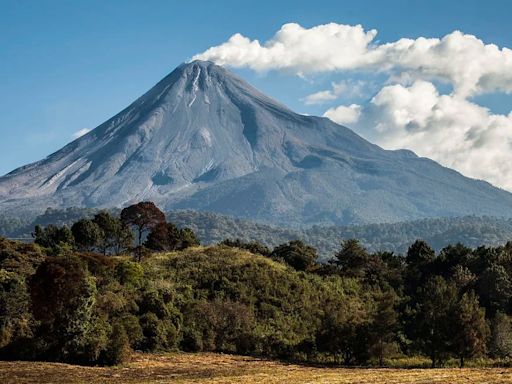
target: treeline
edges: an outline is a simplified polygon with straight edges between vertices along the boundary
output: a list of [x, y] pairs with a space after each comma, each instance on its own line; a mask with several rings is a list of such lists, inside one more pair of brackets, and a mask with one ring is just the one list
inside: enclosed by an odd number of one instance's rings
[[512, 356], [512, 242], [503, 246], [470, 248], [460, 244], [447, 246], [437, 253], [424, 241], [416, 240], [403, 255], [386, 252], [370, 252], [356, 240], [344, 240], [326, 263], [319, 263], [317, 250], [303, 241], [292, 240], [271, 248], [259, 242], [228, 238], [211, 247], [200, 247], [193, 231], [168, 222], [162, 212], [152, 203], [141, 203], [125, 208], [118, 217], [104, 211], [76, 221], [72, 226], [48, 225], [34, 229], [35, 244], [27, 244], [0, 238], [0, 357], [7, 359], [40, 359], [86, 364], [117, 364], [127, 360], [132, 349], [150, 352], [172, 350], [225, 352], [313, 362], [331, 362], [349, 365], [387, 365], [393, 358], [427, 356], [433, 366], [444, 366], [449, 359], [457, 359], [462, 367], [470, 357], [493, 358], [496, 364], [508, 364]]
[[317, 250], [321, 259], [326, 261], [335, 252], [341, 240], [353, 238], [358, 239], [370, 252], [386, 251], [404, 254], [412, 242], [419, 238], [427, 241], [437, 253], [443, 248], [450, 244], [462, 243], [470, 247], [477, 247], [483, 245], [498, 245], [506, 243], [512, 236], [512, 219], [470, 216], [455, 218], [442, 218], [424, 219], [406, 222], [347, 226], [321, 226], [317, 225], [301, 229], [293, 228], [281, 228], [208, 212], [184, 210], [182, 211], [171, 211], [166, 214], [169, 220], [180, 226], [189, 227], [195, 231], [201, 241], [206, 244], [214, 244], [226, 238], [239, 238], [247, 242], [258, 241], [268, 246], [273, 247], [290, 240], [299, 239], [314, 246]]
[[[299, 239], [317, 248], [320, 259], [325, 260], [331, 257], [342, 239], [356, 238], [370, 251], [387, 251], [404, 254], [411, 243], [420, 238], [428, 242], [437, 253], [448, 244], [462, 243], [470, 247], [477, 247], [483, 245], [494, 246], [503, 244], [512, 237], [512, 219], [470, 216], [458, 218], [443, 218], [427, 219], [398, 223], [373, 224], [354, 226], [314, 226], [301, 229], [295, 228], [282, 228], [214, 213], [185, 210], [166, 212], [166, 218], [180, 228], [187, 227], [192, 229], [203, 244], [215, 244], [227, 238], [238, 238], [246, 242], [257, 241], [271, 248], [290, 240]], [[35, 225], [46, 226], [50, 224], [70, 226], [80, 218], [92, 218], [100, 210], [81, 208], [68, 208], [63, 210], [49, 209], [43, 214], [32, 220], [0, 216], [0, 236], [15, 238], [30, 239]], [[120, 215], [120, 210], [111, 208], [110, 213], [115, 216]]]
[[82, 218], [72, 224], [70, 228], [66, 225], [49, 224], [45, 227], [37, 224], [32, 235], [34, 242], [56, 256], [67, 251], [94, 252], [106, 255], [119, 255], [128, 251], [133, 252], [140, 261], [144, 255], [154, 251], [170, 251], [184, 249], [191, 246], [200, 244], [194, 232], [187, 227], [180, 229], [172, 223], [167, 222], [164, 213], [151, 202], [141, 202], [123, 209], [118, 218], [107, 211], [100, 211], [90, 218]]

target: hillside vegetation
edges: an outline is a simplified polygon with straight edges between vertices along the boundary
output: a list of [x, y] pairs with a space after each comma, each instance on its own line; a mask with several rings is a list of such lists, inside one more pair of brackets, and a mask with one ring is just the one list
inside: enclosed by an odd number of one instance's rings
[[492, 365], [509, 365], [512, 353], [512, 242], [502, 246], [471, 249], [460, 244], [447, 246], [437, 253], [423, 240], [414, 241], [403, 256], [387, 252], [369, 252], [355, 239], [344, 240], [327, 263], [319, 263], [316, 249], [300, 240], [289, 241], [271, 249], [260, 243], [226, 239], [218, 245], [199, 246], [194, 231], [171, 224], [153, 203], [142, 202], [123, 209], [119, 217], [100, 211], [91, 219], [79, 219], [71, 227], [55, 225], [37, 226], [34, 231], [35, 243], [27, 244], [0, 238], [0, 357], [6, 359], [45, 360], [76, 363], [112, 365], [126, 361], [132, 351], [158, 352], [178, 350], [192, 352], [220, 352], [311, 363], [390, 366], [403, 359], [428, 359], [433, 367], [444, 366], [454, 359], [462, 366], [476, 358]]

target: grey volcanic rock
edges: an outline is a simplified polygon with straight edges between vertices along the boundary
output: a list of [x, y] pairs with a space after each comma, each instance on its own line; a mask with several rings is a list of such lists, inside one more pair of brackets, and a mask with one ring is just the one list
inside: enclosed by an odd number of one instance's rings
[[428, 159], [418, 157], [409, 151], [387, 151], [366, 141], [349, 129], [324, 118], [299, 115], [261, 93], [221, 67], [209, 62], [196, 61], [180, 66], [127, 108], [95, 129], [41, 161], [19, 168], [0, 178], [0, 212], [39, 212], [48, 207], [121, 207], [142, 200], [151, 200], [166, 210], [181, 208], [212, 211], [279, 224], [302, 224], [325, 223], [344, 224], [401, 221], [428, 217], [474, 215], [512, 216], [512, 195], [487, 183], [467, 178]]

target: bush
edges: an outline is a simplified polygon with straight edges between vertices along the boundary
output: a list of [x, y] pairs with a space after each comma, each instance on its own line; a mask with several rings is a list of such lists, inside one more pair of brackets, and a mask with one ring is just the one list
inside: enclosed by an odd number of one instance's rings
[[317, 259], [316, 249], [303, 243], [302, 241], [294, 240], [286, 244], [282, 244], [274, 249], [271, 255], [274, 259], [282, 260], [297, 270], [301, 271], [305, 271], [313, 267]]
[[137, 316], [130, 314], [126, 314], [128, 315], [123, 316], [121, 320], [124, 329], [128, 338], [129, 344], [131, 348], [136, 349], [141, 348], [141, 344], [144, 340], [144, 336], [142, 328], [140, 324]]
[[116, 266], [115, 273], [117, 278], [121, 284], [126, 285], [130, 285], [134, 287], [140, 287], [143, 283], [144, 271], [142, 266], [138, 263], [130, 261], [122, 261]]
[[104, 360], [105, 364], [110, 365], [118, 365], [128, 360], [131, 352], [130, 347], [129, 339], [126, 332], [124, 326], [120, 322], [116, 322], [112, 328], [112, 332], [109, 339], [109, 343], [104, 355]]
[[178, 339], [178, 333], [176, 328], [170, 320], [166, 319], [159, 319], [156, 314], [149, 312], [141, 316], [141, 322], [144, 338], [142, 344], [143, 350], [150, 351], [157, 351], [170, 350], [176, 346]]

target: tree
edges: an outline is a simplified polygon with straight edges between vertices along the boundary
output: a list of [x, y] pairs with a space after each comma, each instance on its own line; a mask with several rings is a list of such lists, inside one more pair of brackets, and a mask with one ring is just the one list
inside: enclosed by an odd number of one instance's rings
[[172, 223], [165, 223], [163, 222], [156, 225], [151, 231], [147, 237], [145, 244], [146, 247], [152, 250], [159, 251], [172, 251], [178, 249], [181, 242], [180, 230]]
[[118, 219], [118, 224], [115, 228], [115, 230], [113, 233], [112, 242], [113, 250], [114, 254], [118, 255], [127, 250], [132, 246], [134, 238], [133, 232], [131, 231], [129, 227], [124, 224]]
[[13, 272], [9, 272], [4, 269], [0, 269], [0, 350], [11, 343], [15, 342], [18, 339], [24, 338], [32, 336], [32, 325], [33, 321], [30, 309], [30, 300], [24, 279], [20, 276]]
[[34, 274], [36, 268], [45, 258], [38, 245], [30, 244], [7, 240], [0, 237], [0, 358], [28, 358], [31, 354], [25, 355], [24, 348], [20, 347], [18, 342], [22, 343], [33, 336], [35, 325], [32, 315], [30, 297], [26, 281], [27, 277]]
[[512, 282], [505, 268], [501, 265], [492, 263], [483, 273], [478, 284], [478, 290], [483, 304], [489, 311], [492, 315], [498, 311], [508, 313], [510, 306], [510, 301], [512, 297]]
[[55, 254], [59, 253], [64, 248], [73, 246], [74, 242], [74, 238], [72, 233], [70, 229], [66, 226], [59, 227], [51, 224], [44, 228], [39, 225], [35, 225], [35, 231], [31, 235], [35, 238], [34, 242], [39, 245], [50, 250]]
[[457, 245], [449, 245], [442, 249], [439, 255], [437, 268], [444, 278], [448, 278], [450, 273], [454, 268], [459, 267], [467, 267], [472, 260], [473, 254], [473, 250], [467, 247], [460, 243], [455, 244]]
[[349, 239], [341, 243], [341, 249], [335, 254], [334, 259], [330, 262], [335, 265], [336, 265], [344, 276], [357, 277], [363, 277], [370, 257], [365, 248], [355, 239]]
[[511, 317], [501, 312], [497, 312], [494, 317], [491, 324], [490, 352], [492, 357], [497, 358], [508, 358], [512, 357], [512, 322]]
[[176, 325], [168, 318], [159, 319], [155, 313], [151, 312], [148, 312], [141, 316], [140, 321], [142, 327], [144, 338], [142, 345], [143, 350], [168, 350], [174, 347], [178, 341]]
[[160, 223], [153, 228], [146, 239], [145, 246], [151, 250], [160, 251], [169, 251], [186, 249], [191, 246], [200, 245], [194, 232], [188, 228], [178, 229], [173, 223]]
[[165, 222], [165, 215], [153, 202], [140, 202], [123, 209], [121, 213], [121, 220], [125, 225], [135, 227], [138, 234], [138, 246], [142, 245], [143, 234], [157, 226], [157, 225]]
[[295, 269], [301, 271], [305, 271], [314, 266], [317, 258], [316, 249], [306, 244], [299, 240], [295, 240], [288, 243], [280, 245], [274, 249], [271, 255], [274, 258], [284, 261]]
[[95, 249], [98, 245], [100, 241], [103, 236], [102, 232], [99, 226], [91, 220], [87, 219], [81, 219], [72, 225], [71, 229], [77, 248], [83, 251], [90, 251]]
[[321, 318], [321, 322], [316, 335], [316, 344], [319, 351], [329, 353], [337, 364], [340, 360], [340, 356], [345, 365], [350, 365], [356, 363], [365, 363], [368, 357], [368, 349], [369, 345], [366, 330], [369, 324], [370, 317], [365, 308], [361, 306], [361, 303], [348, 296], [337, 302], [331, 301], [324, 303]]
[[112, 332], [109, 339], [109, 344], [105, 352], [105, 362], [109, 365], [117, 365], [126, 361], [129, 357], [131, 351], [130, 350], [129, 339], [126, 331], [124, 327], [121, 322], [115, 322], [112, 328]]
[[452, 279], [456, 285], [460, 292], [464, 292], [468, 290], [474, 283], [477, 279], [475, 275], [466, 267], [462, 265], [456, 265], [453, 269]]
[[92, 341], [89, 337], [90, 331], [94, 329], [93, 324], [92, 310], [95, 301], [96, 289], [95, 281], [77, 257], [50, 257], [40, 265], [29, 281], [32, 310], [35, 320], [39, 322], [39, 327], [38, 331], [45, 343], [40, 343], [46, 350], [41, 351], [42, 355], [48, 358], [71, 362], [76, 362], [84, 359], [83, 355], [87, 348], [87, 344]]
[[181, 244], [179, 248], [177, 249], [186, 249], [186, 248], [200, 245], [199, 239], [197, 237], [195, 233], [189, 228], [183, 228], [181, 229], [180, 230], [180, 238]]
[[207, 301], [201, 301], [193, 302], [184, 309], [184, 339], [182, 342], [182, 348], [191, 351], [212, 351], [234, 353], [240, 353], [244, 352], [245, 345], [251, 330], [254, 328], [254, 316], [250, 307], [241, 303], [221, 300]]
[[131, 246], [133, 239], [133, 234], [128, 227], [121, 222], [121, 220], [113, 216], [107, 211], [102, 211], [94, 216], [93, 222], [97, 224], [102, 231], [102, 235], [99, 244], [99, 248], [102, 253], [106, 255], [109, 251], [119, 255], [124, 250]]
[[432, 264], [435, 259], [435, 252], [425, 241], [417, 240], [409, 247], [406, 257], [405, 286], [406, 292], [410, 295], [414, 296], [418, 287], [423, 286], [432, 276]]
[[133, 249], [134, 256], [137, 261], [140, 262], [150, 256], [151, 256], [152, 253], [150, 249], [149, 249], [143, 245], [141, 246], [137, 246], [134, 248]]
[[224, 240], [219, 244], [225, 246], [238, 248], [247, 250], [252, 253], [256, 254], [260, 254], [264, 256], [270, 256], [271, 251], [268, 247], [261, 243], [257, 241], [245, 242], [237, 238], [233, 240], [229, 239]]
[[486, 352], [486, 344], [489, 333], [489, 328], [485, 318], [485, 310], [479, 307], [478, 299], [473, 291], [463, 294], [454, 311], [454, 322], [452, 340], [453, 338], [453, 347], [455, 354], [460, 358], [460, 368], [464, 367], [465, 358], [468, 358], [478, 354]]
[[387, 351], [388, 351], [397, 337], [398, 325], [398, 317], [396, 307], [398, 298], [396, 294], [392, 289], [388, 291], [379, 293], [376, 298], [376, 309], [373, 316], [369, 331], [371, 335], [372, 343], [372, 351], [377, 357], [379, 362], [379, 366], [383, 367], [383, 360]]
[[435, 253], [433, 249], [424, 241], [420, 240], [416, 240], [408, 249], [406, 259], [406, 263], [410, 265], [416, 265], [427, 264], [433, 261], [435, 257]]
[[453, 316], [457, 300], [457, 291], [455, 285], [448, 283], [440, 276], [435, 276], [429, 280], [420, 289], [412, 325], [410, 338], [414, 341], [418, 349], [430, 357], [433, 368], [442, 365], [449, 355], [452, 347], [453, 333]]

